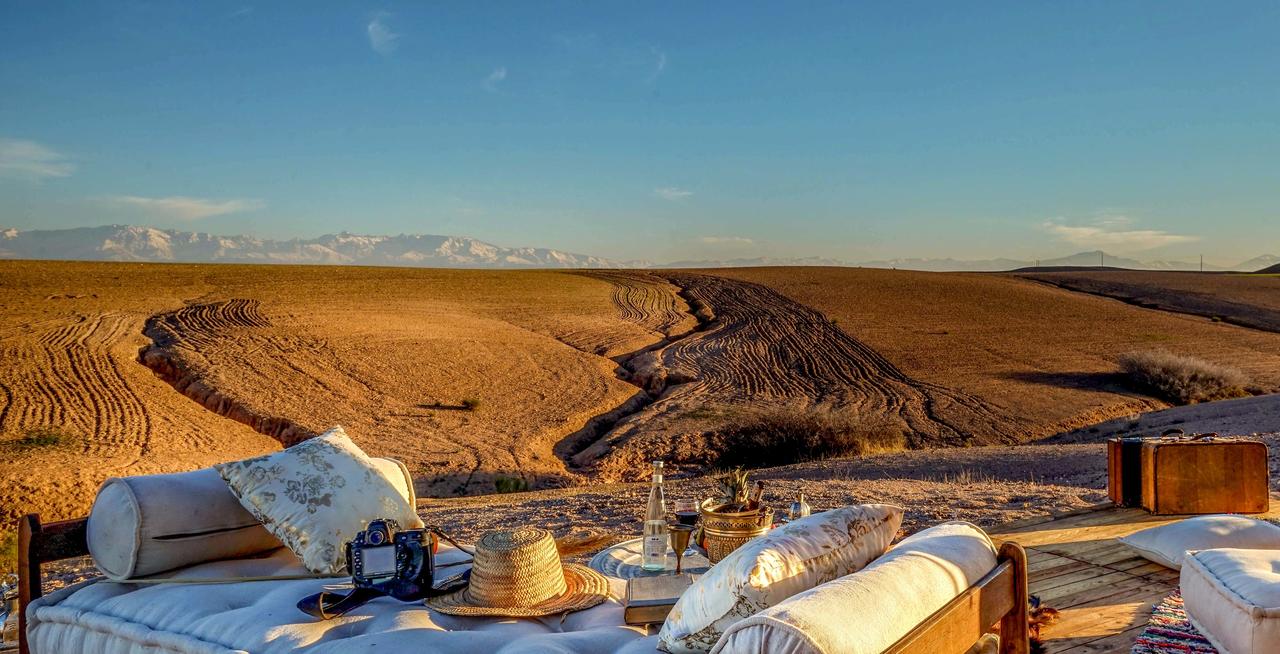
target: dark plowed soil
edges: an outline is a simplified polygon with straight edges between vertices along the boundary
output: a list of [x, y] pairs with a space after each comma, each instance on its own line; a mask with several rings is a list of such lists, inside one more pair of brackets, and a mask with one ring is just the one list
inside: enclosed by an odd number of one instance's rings
[[1070, 290], [1108, 297], [1141, 307], [1195, 315], [1252, 328], [1280, 333], [1280, 278], [1219, 273], [1126, 271], [1114, 270], [1101, 272], [1063, 272], [1026, 274], [1022, 276]]
[[836, 408], [869, 419], [890, 419], [901, 426], [909, 446], [920, 447], [1015, 442], [1025, 430], [1015, 418], [970, 395], [911, 378], [871, 348], [838, 328], [826, 316], [761, 285], [702, 274], [670, 273], [664, 276], [678, 287], [691, 308], [704, 319], [700, 330], [628, 361], [633, 380], [659, 399], [626, 419], [574, 457], [574, 464], [590, 468], [607, 478], [621, 478], [644, 467], [638, 463], [657, 455], [669, 460], [695, 462], [713, 457], [701, 435], [747, 410], [780, 406]]

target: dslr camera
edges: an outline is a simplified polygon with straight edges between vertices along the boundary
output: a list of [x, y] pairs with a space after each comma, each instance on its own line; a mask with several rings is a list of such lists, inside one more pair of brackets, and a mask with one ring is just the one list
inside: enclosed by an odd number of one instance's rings
[[406, 601], [425, 598], [433, 589], [435, 569], [434, 555], [438, 548], [438, 541], [434, 532], [426, 529], [401, 530], [396, 520], [383, 518], [372, 521], [364, 531], [358, 533], [346, 546], [347, 563], [355, 589], [364, 589]]

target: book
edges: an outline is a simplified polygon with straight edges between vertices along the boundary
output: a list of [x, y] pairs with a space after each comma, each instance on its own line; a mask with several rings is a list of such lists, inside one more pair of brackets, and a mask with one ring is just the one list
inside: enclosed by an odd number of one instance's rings
[[663, 622], [679, 598], [691, 585], [698, 575], [686, 574], [674, 574], [654, 576], [636, 577], [628, 580], [624, 605], [624, 622], [630, 625], [643, 625]]

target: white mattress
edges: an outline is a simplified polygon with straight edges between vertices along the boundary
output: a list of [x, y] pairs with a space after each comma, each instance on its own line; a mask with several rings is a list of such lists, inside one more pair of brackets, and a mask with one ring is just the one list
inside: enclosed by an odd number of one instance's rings
[[[282, 580], [212, 584], [125, 584], [96, 579], [66, 588], [34, 602], [29, 608], [28, 636], [32, 654], [154, 654], [165, 653], [208, 654], [300, 652], [326, 654], [367, 651], [464, 653], [477, 652], [649, 654], [656, 651], [657, 636], [646, 636], [644, 629], [624, 625], [620, 600], [626, 586], [622, 579], [610, 578], [612, 599], [589, 610], [540, 619], [505, 619], [449, 616], [431, 611], [422, 604], [380, 598], [339, 618], [322, 622], [298, 611], [296, 602], [335, 580]], [[204, 579], [305, 573], [297, 559], [285, 548], [255, 558], [200, 564], [173, 574], [174, 578]], [[441, 546], [440, 562], [464, 559], [459, 551]], [[451, 575], [465, 568], [446, 568]]]

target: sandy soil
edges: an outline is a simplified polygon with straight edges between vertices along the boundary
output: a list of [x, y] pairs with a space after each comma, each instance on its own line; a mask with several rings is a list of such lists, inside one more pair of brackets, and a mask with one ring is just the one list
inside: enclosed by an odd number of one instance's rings
[[[754, 408], [786, 406], [798, 410], [837, 410], [875, 420], [888, 419], [910, 447], [922, 447], [1018, 441], [1027, 428], [1015, 414], [997, 408], [975, 396], [910, 377], [870, 347], [841, 330], [821, 314], [762, 285], [710, 275], [675, 272], [609, 273], [609, 282], [625, 286], [659, 276], [676, 286], [702, 323], [693, 333], [679, 333], [664, 344], [625, 361], [632, 382], [647, 388], [652, 402], [610, 427], [607, 432], [575, 444], [568, 454], [594, 477], [614, 481], [645, 474], [645, 462], [658, 457], [678, 463], [706, 464], [714, 455], [716, 446], [706, 435]], [[624, 311], [624, 315], [643, 317], [643, 309]]]
[[[85, 515], [98, 484], [108, 476], [192, 469], [279, 448], [269, 434], [295, 438], [341, 423], [370, 454], [398, 457], [410, 465], [422, 493], [492, 492], [496, 474], [524, 478], [531, 484], [567, 483], [575, 477], [552, 452], [553, 445], [595, 416], [626, 402], [638, 389], [617, 379], [610, 356], [641, 349], [665, 336], [619, 316], [611, 284], [586, 276], [553, 272], [501, 272], [363, 268], [20, 262], [0, 261], [0, 448], [0, 525], [8, 525], [24, 511], [40, 511], [47, 520]], [[65, 435], [58, 444], [25, 445], [20, 441], [47, 426]], [[137, 360], [144, 345], [149, 364], [182, 387], [185, 397]], [[481, 401], [474, 412], [460, 407], [467, 397]]]
[[[370, 454], [398, 457], [411, 467], [421, 496], [485, 495], [484, 499], [427, 506], [481, 512], [488, 502], [519, 512], [523, 503], [579, 497], [575, 504], [530, 505], [534, 516], [567, 508], [555, 528], [598, 515], [605, 526], [631, 520], [644, 486], [600, 485], [644, 476], [649, 458], [707, 461], [707, 444], [696, 437], [735, 411], [763, 405], [833, 406], [894, 417], [918, 445], [1014, 442], [1164, 406], [1117, 385], [1112, 360], [1120, 352], [1157, 345], [1245, 368], [1262, 385], [1280, 384], [1280, 336], [1057, 289], [1016, 277], [838, 269], [784, 269], [583, 273], [308, 267], [0, 262], [0, 451], [0, 520], [6, 526], [23, 511], [38, 510], [47, 520], [85, 515], [96, 486], [107, 476], [191, 469], [257, 454], [341, 423]], [[834, 505], [851, 497], [906, 502], [921, 522], [961, 508], [969, 519], [994, 521], [1093, 501], [1099, 448], [1055, 443], [1050, 450], [978, 448], [867, 459], [863, 463], [815, 464], [763, 472], [781, 498], [791, 495], [806, 478], [812, 497]], [[590, 483], [582, 489], [492, 497], [499, 476], [519, 478], [535, 489]], [[59, 429], [59, 443], [22, 443], [43, 426]], [[1094, 440], [1128, 422], [1064, 437], [1062, 443]], [[957, 496], [957, 481], [979, 483]], [[1271, 415], [1259, 408], [1259, 433]]]
[[1114, 298], [1134, 305], [1207, 317], [1239, 325], [1280, 333], [1280, 277], [1248, 274], [1109, 270], [1108, 271], [1029, 273], [1020, 276], [1076, 291]]
[[1241, 368], [1261, 388], [1272, 391], [1280, 387], [1280, 336], [1197, 317], [1135, 307], [1118, 301], [1061, 289], [1011, 275], [942, 273], [846, 268], [754, 268], [708, 271], [716, 275], [760, 283], [823, 313], [849, 334], [867, 344], [912, 377], [974, 395], [1026, 421], [1025, 441], [1123, 416], [1169, 406], [1161, 401], [1128, 390], [1117, 373], [1116, 357], [1127, 352], [1163, 349]]

